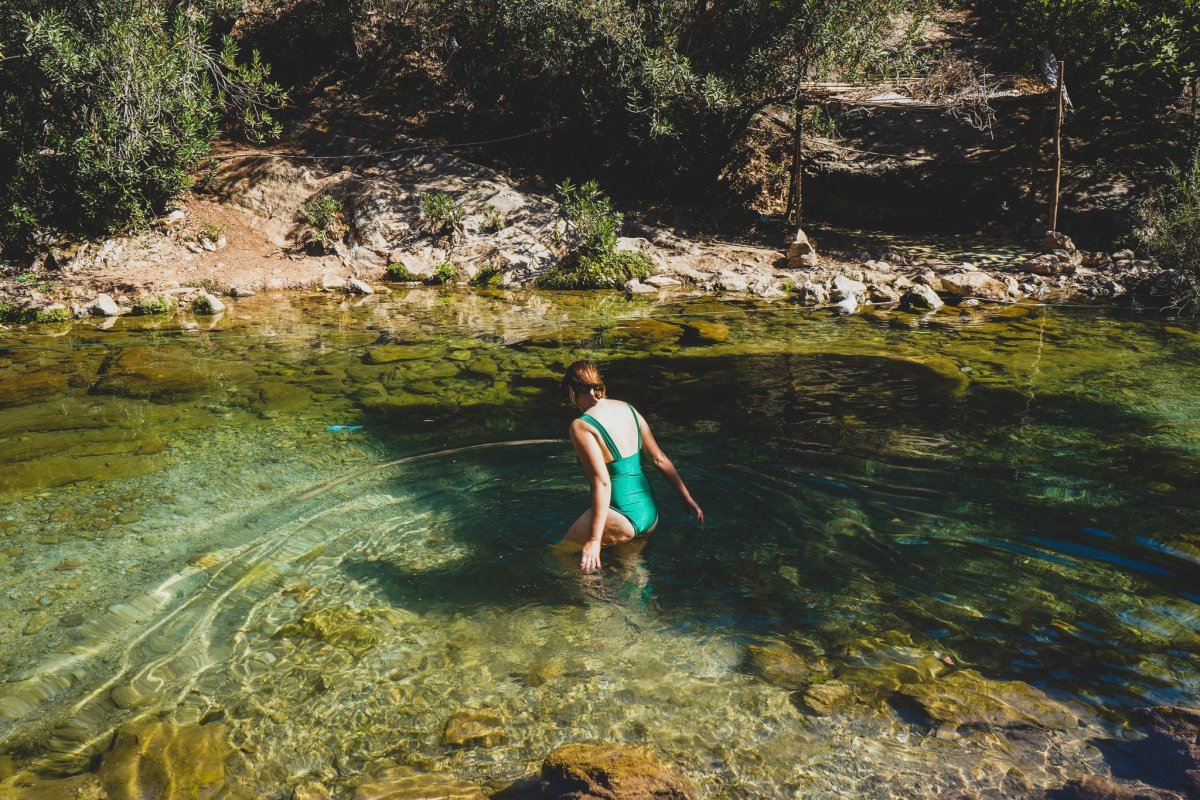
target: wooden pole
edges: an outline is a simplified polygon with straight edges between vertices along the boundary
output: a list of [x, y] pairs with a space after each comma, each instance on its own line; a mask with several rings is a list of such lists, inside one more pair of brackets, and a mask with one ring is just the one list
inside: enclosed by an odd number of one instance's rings
[[1028, 208], [1035, 209], [1039, 198], [1038, 190], [1043, 176], [1043, 164], [1045, 131], [1047, 114], [1052, 100], [1048, 98], [1043, 102], [1039, 103], [1040, 109], [1037, 126], [1033, 160], [1031, 168], [1029, 190], [1027, 198]]
[[793, 167], [789, 190], [787, 215], [788, 221], [798, 227], [802, 225], [803, 179], [803, 115], [805, 106], [799, 101], [799, 92], [797, 92], [795, 103], [793, 140]]
[[1065, 72], [1065, 61], [1058, 61], [1057, 90], [1057, 111], [1055, 131], [1055, 157], [1056, 161], [1054, 187], [1051, 201], [1050, 220], [1050, 231], [1057, 231], [1057, 226], [1060, 202], [1062, 166], [1062, 146], [1061, 137], [1064, 112]]

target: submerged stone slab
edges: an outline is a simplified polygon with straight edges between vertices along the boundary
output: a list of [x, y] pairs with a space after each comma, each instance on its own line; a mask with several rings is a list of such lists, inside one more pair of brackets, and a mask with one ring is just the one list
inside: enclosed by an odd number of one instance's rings
[[445, 724], [441, 738], [441, 745], [451, 747], [492, 747], [504, 740], [504, 719], [498, 712], [485, 710], [467, 710], [459, 711], [452, 715]]
[[896, 694], [915, 704], [931, 721], [949, 723], [962, 727], [992, 727], [996, 728], [1025, 727], [1064, 730], [1079, 727], [1079, 719], [1067, 706], [1052, 699], [1039, 689], [1021, 681], [998, 681], [986, 678], [975, 670], [960, 670], [941, 679], [907, 685], [900, 688]]
[[99, 771], [100, 781], [110, 800], [150, 800], [156, 798], [188, 798], [192, 800], [204, 800], [215, 797], [225, 782], [224, 758], [230, 753], [225, 725], [218, 723], [204, 725], [179, 726], [168, 723], [150, 723], [120, 730], [112, 747], [103, 757]]
[[773, 685], [791, 691], [801, 689], [808, 685], [816, 675], [822, 673], [824, 666], [823, 662], [813, 662], [797, 653], [791, 648], [782, 644], [772, 643], [765, 645], [749, 645], [746, 650], [745, 663], [746, 670]]
[[485, 800], [486, 796], [481, 787], [474, 783], [436, 775], [419, 773], [407, 767], [397, 767], [382, 772], [373, 779], [359, 785], [353, 796], [354, 800]]
[[694, 790], [686, 779], [643, 748], [628, 745], [575, 743], [557, 748], [548, 755], [542, 764], [540, 788], [544, 797], [566, 800], [693, 800]]

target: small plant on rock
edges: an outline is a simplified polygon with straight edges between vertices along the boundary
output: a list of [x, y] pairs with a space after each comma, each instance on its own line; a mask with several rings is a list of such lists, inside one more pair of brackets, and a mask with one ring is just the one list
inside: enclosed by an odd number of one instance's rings
[[212, 315], [214, 312], [213, 306], [207, 293], [196, 296], [191, 302], [190, 307], [193, 314], [204, 316]]
[[172, 313], [175, 309], [174, 301], [169, 297], [165, 295], [158, 296], [144, 296], [137, 299], [134, 303], [132, 311], [133, 315], [145, 316]]
[[452, 281], [456, 275], [456, 271], [454, 266], [448, 262], [442, 262], [436, 266], [432, 275], [425, 282], [430, 285], [443, 285]]
[[307, 223], [314, 229], [306, 234], [305, 245], [309, 250], [319, 254], [328, 252], [335, 243], [342, 241], [349, 229], [345, 221], [341, 202], [329, 194], [324, 194], [320, 198], [303, 204], [302, 211]]
[[505, 228], [507, 224], [506, 218], [501, 210], [490, 204], [484, 206], [484, 231], [497, 232]]
[[72, 316], [68, 308], [62, 307], [41, 309], [36, 312], [35, 321], [41, 323], [59, 323], [68, 322]]
[[616, 249], [623, 220], [622, 214], [613, 210], [610, 198], [604, 196], [595, 180], [576, 186], [568, 178], [557, 186], [567, 227], [566, 240], [574, 243], [567, 255], [538, 279], [538, 286], [551, 289], [619, 288], [632, 279], [643, 279], [653, 274], [653, 264], [644, 253]]
[[399, 282], [415, 282], [420, 280], [419, 276], [411, 273], [403, 263], [395, 262], [388, 264], [385, 271], [385, 275], [387, 280]]
[[208, 240], [216, 244], [223, 234], [225, 229], [225, 222], [212, 222], [204, 226], [199, 233], [200, 238]]
[[469, 285], [480, 288], [494, 288], [499, 287], [502, 283], [504, 275], [504, 270], [502, 265], [490, 263], [481, 268], [469, 281]]
[[440, 191], [423, 193], [419, 199], [419, 207], [421, 215], [427, 222], [434, 233], [458, 235], [462, 233], [462, 222], [465, 216], [464, 208], [448, 194]]

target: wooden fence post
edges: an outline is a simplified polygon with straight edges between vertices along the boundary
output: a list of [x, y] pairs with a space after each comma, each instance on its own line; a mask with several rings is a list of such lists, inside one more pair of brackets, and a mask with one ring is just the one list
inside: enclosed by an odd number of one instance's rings
[[1054, 187], [1051, 200], [1050, 219], [1050, 231], [1057, 231], [1057, 226], [1060, 201], [1062, 166], [1062, 148], [1061, 139], [1064, 111], [1065, 85], [1065, 61], [1058, 61], [1057, 88], [1057, 111], [1055, 131], [1055, 157], [1056, 161]]

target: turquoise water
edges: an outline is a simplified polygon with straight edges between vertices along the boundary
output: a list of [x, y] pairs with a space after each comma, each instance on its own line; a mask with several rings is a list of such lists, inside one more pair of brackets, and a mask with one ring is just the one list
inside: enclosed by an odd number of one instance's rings
[[[287, 797], [298, 782], [319, 781], [340, 798], [384, 768], [401, 765], [499, 788], [532, 771], [552, 747], [572, 740], [642, 742], [684, 771], [707, 797], [939, 797], [956, 792], [1009, 797], [1108, 769], [1130, 708], [1200, 700], [1200, 536], [1195, 529], [1200, 426], [1196, 327], [1090, 309], [1010, 308], [983, 314], [875, 315], [836, 319], [786, 306], [693, 299], [657, 306], [604, 296], [440, 292], [421, 289], [349, 302], [329, 296], [252, 297], [198, 333], [161, 319], [0, 333], [0, 752], [12, 756], [17, 782], [92, 774], [118, 727], [146, 721], [227, 726], [224, 783], [229, 796]], [[563, 435], [572, 416], [555, 387], [562, 367], [585, 354], [603, 361], [612, 394], [642, 410], [705, 510], [707, 525], [697, 529], [659, 480], [664, 521], [644, 549], [605, 553], [605, 574], [588, 580], [540, 544], [587, 506], [586, 486]], [[446, 720], [466, 709], [500, 720], [488, 747], [443, 744]]]

